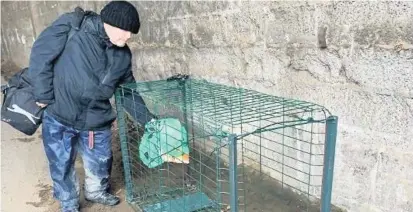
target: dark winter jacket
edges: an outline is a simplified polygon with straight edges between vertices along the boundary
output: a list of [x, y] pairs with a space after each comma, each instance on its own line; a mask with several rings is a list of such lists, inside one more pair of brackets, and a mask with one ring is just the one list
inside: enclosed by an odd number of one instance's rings
[[[131, 68], [131, 52], [127, 45], [121, 48], [114, 45], [110, 42], [104, 29], [102, 20], [99, 15], [93, 12], [87, 12], [86, 15], [83, 11], [63, 14], [40, 34], [34, 43], [30, 56], [29, 75], [33, 81], [34, 95], [38, 102], [48, 104], [47, 109], [48, 113], [62, 123], [80, 130], [98, 130], [108, 128], [116, 117], [109, 100], [113, 95], [116, 88], [121, 84], [135, 81]], [[151, 117], [146, 115], [146, 109], [139, 95], [134, 102], [138, 109], [137, 118], [140, 122], [147, 122]], [[68, 39], [69, 32], [73, 26], [75, 30], [73, 35]], [[134, 108], [129, 104], [129, 109]]]

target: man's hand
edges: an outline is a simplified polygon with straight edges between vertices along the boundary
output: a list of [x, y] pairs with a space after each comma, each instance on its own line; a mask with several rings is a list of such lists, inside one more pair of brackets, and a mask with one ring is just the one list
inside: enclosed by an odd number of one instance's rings
[[47, 106], [47, 104], [43, 104], [43, 103], [36, 102], [36, 103], [39, 107], [43, 108]]

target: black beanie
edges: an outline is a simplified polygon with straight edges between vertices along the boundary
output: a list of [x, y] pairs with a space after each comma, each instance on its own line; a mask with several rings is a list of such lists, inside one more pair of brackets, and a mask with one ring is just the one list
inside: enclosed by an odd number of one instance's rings
[[133, 33], [133, 34], [137, 34], [139, 30], [140, 26], [139, 16], [138, 12], [134, 6], [130, 3], [125, 1], [113, 1], [109, 3], [102, 9], [100, 14], [103, 22], [108, 24]]

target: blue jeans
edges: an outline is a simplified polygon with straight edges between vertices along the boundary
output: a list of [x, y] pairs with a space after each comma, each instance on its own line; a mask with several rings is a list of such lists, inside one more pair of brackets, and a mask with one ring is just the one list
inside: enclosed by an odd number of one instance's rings
[[85, 192], [91, 195], [107, 192], [109, 188], [109, 181], [113, 159], [111, 145], [112, 133], [110, 129], [102, 131], [94, 131], [94, 142], [93, 147], [89, 145], [89, 131], [80, 131], [63, 125], [53, 118], [45, 110], [43, 118], [42, 131], [45, 151], [49, 164], [50, 173], [53, 183], [53, 197], [60, 201], [62, 209], [66, 209], [79, 208], [79, 182], [74, 165], [78, 150], [82, 157], [85, 173]]

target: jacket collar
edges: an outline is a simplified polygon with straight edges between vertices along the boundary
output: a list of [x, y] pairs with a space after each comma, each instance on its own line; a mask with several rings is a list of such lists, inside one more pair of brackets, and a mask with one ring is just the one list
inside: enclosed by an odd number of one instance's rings
[[104, 28], [103, 22], [101, 19], [100, 15], [99, 15], [95, 13], [91, 13], [85, 22], [85, 31], [97, 37], [99, 41], [100, 45], [107, 47], [112, 47], [113, 45], [110, 41], [108, 36]]
[[105, 30], [103, 21], [101, 20], [100, 15], [97, 21], [97, 28], [99, 37], [101, 38], [106, 45], [106, 46], [111, 47], [114, 45], [111, 43], [109, 38]]

